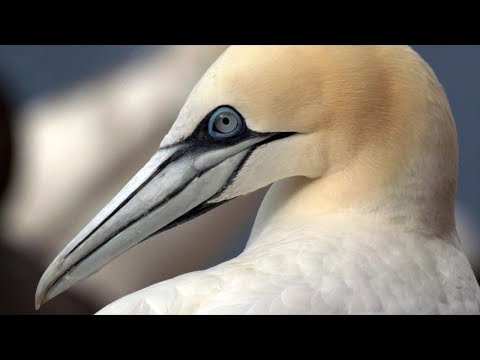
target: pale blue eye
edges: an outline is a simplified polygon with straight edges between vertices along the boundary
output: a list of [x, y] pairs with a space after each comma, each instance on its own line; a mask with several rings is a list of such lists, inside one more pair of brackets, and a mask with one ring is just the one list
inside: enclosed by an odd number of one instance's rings
[[229, 107], [219, 107], [211, 116], [209, 120], [208, 127], [209, 134], [214, 138], [227, 138], [232, 137], [238, 134], [243, 130], [244, 126], [244, 122], [241, 116], [233, 109]]

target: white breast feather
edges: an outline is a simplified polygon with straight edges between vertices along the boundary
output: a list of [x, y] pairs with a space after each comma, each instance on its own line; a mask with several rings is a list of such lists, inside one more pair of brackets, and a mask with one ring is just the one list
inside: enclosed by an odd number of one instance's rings
[[207, 270], [183, 275], [149, 287], [118, 300], [102, 310], [98, 314], [120, 313], [139, 314], [362, 314], [478, 314], [480, 307], [480, 290], [465, 255], [451, 244], [439, 239], [427, 239], [397, 232], [393, 229], [368, 229], [352, 227], [337, 230], [337, 235], [320, 235], [315, 229], [281, 230], [271, 234], [269, 239], [262, 239], [262, 244], [250, 246], [237, 258]]

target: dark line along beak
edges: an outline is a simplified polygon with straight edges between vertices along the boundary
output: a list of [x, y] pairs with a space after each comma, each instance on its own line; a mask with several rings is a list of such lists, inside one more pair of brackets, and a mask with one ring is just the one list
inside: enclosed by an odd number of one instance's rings
[[259, 134], [234, 145], [209, 151], [185, 143], [158, 150], [148, 162], [117, 195], [57, 256], [44, 273], [37, 287], [35, 305], [37, 309], [43, 304], [72, 286], [77, 282], [90, 276], [124, 252], [141, 242], [158, 233], [202, 214], [218, 205], [206, 203], [225, 189], [254, 148], [264, 143], [290, 135], [285, 133], [278, 134]]

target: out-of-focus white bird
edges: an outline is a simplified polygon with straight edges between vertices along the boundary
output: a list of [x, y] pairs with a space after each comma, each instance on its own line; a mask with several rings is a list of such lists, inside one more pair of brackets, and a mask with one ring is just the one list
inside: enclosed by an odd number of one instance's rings
[[467, 259], [462, 251], [455, 229], [454, 208], [457, 170], [457, 148], [455, 127], [447, 99], [432, 70], [411, 48], [402, 46], [239, 46], [229, 48], [207, 72], [192, 92], [172, 128], [153, 157], [125, 187], [77, 236], [57, 257], [46, 271], [38, 286], [36, 300], [38, 306], [90, 275], [122, 253], [151, 236], [193, 218], [227, 201], [273, 183], [260, 209], [247, 247], [239, 257], [207, 270], [187, 274], [155, 285], [125, 297], [104, 308], [100, 313], [160, 314], [169, 313], [479, 313], [480, 290]]

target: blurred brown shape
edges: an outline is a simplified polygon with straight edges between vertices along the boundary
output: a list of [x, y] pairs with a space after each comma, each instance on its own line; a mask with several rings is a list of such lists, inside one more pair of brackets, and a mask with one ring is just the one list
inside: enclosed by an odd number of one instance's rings
[[[92, 312], [92, 306], [77, 296], [69, 294], [36, 312], [33, 306], [33, 298], [38, 280], [43, 272], [43, 266], [36, 260], [12, 248], [4, 242], [0, 234], [0, 314], [88, 314]], [[9, 184], [13, 162], [12, 120], [13, 112], [0, 82], [0, 206]]]
[[38, 281], [42, 274], [44, 269], [39, 263], [31, 258], [12, 249], [1, 243], [0, 238], [0, 314], [31, 315], [82, 314], [91, 314], [94, 310], [93, 305], [76, 294], [67, 294], [55, 300], [41, 308], [37, 313], [34, 308], [34, 303], [33, 299]]

